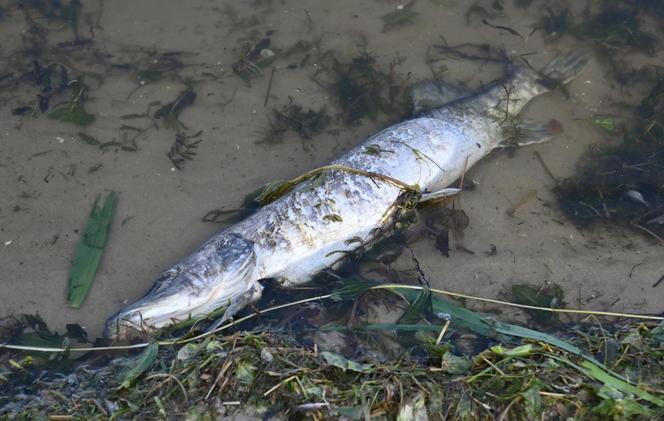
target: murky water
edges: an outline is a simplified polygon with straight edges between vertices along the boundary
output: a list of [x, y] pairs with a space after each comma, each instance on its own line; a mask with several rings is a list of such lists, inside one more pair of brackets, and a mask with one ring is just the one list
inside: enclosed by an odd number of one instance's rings
[[[258, 1], [252, 2], [198, 1], [84, 2], [75, 20], [77, 37], [62, 9], [25, 7], [6, 1], [1, 12], [0, 115], [2, 131], [0, 141], [0, 261], [2, 285], [0, 316], [21, 313], [38, 313], [56, 330], [68, 323], [81, 323], [93, 338], [100, 334], [105, 318], [144, 293], [160, 272], [188, 254], [222, 227], [200, 220], [209, 210], [237, 208], [247, 193], [270, 181], [287, 179], [328, 162], [396, 118], [380, 111], [351, 125], [334, 116], [343, 112], [319, 76], [327, 53], [346, 64], [363, 52], [369, 52], [382, 72], [391, 73], [403, 84], [432, 78], [432, 72], [442, 74], [446, 80], [475, 88], [494, 79], [501, 68], [479, 61], [442, 59], [430, 64], [426, 58], [435, 44], [487, 43], [515, 57], [526, 53], [529, 62], [541, 67], [558, 54], [581, 47], [569, 34], [551, 41], [542, 29], [533, 31], [543, 15], [541, 1], [523, 9], [510, 2], [478, 2], [474, 10], [464, 1], [419, 1], [411, 6], [389, 1]], [[618, 103], [635, 103], [645, 91], [615, 84], [602, 60], [596, 59], [569, 88], [569, 97], [558, 91], [535, 99], [523, 114], [545, 123], [555, 118], [565, 130], [550, 143], [490, 155], [465, 175], [478, 185], [462, 195], [462, 207], [470, 218], [463, 245], [473, 254], [453, 249], [449, 258], [442, 256], [429, 238], [412, 247], [432, 286], [492, 298], [505, 296], [512, 284], [556, 282], [563, 288], [568, 306], [622, 312], [658, 313], [664, 311], [661, 296], [651, 286], [662, 274], [662, 248], [645, 236], [629, 230], [579, 230], [561, 213], [551, 189], [556, 185], [534, 153], [538, 153], [555, 178], [572, 176], [580, 156], [591, 145], [606, 142], [600, 129], [576, 119], [614, 110]], [[80, 310], [66, 305], [67, 279], [75, 248], [96, 195], [111, 190], [120, 194], [108, 244], [91, 292]], [[274, 112], [292, 101], [307, 110], [324, 108], [334, 118], [323, 131], [303, 140], [294, 130], [284, 133], [280, 142], [260, 142]], [[180, 131], [191, 136], [201, 132], [190, 160], [169, 157], [177, 132], [153, 116], [159, 107], [177, 100], [188, 88], [197, 93], [194, 101], [179, 113]], [[84, 108], [96, 118], [86, 128], [48, 118], [46, 114], [68, 103], [70, 92], [58, 90], [57, 82], [82, 77], [87, 87]], [[250, 48], [266, 38], [276, 58], [245, 82], [232, 69]], [[37, 64], [54, 68], [50, 90], [35, 80]], [[633, 56], [634, 63], [662, 64], [662, 54]], [[382, 17], [396, 11], [410, 13], [387, 25]], [[394, 266], [401, 269], [412, 268], [410, 256], [405, 254]], [[49, 98], [48, 111], [40, 112], [40, 96]], [[36, 110], [13, 114], [14, 109], [28, 106]], [[517, 317], [501, 307], [502, 318]], [[301, 40], [312, 45], [291, 49]]]

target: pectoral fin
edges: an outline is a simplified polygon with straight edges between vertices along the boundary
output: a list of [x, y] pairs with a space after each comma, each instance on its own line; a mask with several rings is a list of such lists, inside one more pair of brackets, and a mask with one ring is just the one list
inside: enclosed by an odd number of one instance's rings
[[223, 315], [219, 318], [206, 329], [207, 332], [213, 331], [223, 324], [225, 322], [231, 320], [236, 313], [249, 304], [255, 301], [261, 297], [263, 286], [257, 281], [253, 286], [242, 295], [236, 298], [235, 301], [230, 302]]
[[432, 192], [427, 192], [422, 194], [418, 203], [423, 203], [447, 197], [453, 196], [462, 191], [458, 188], [445, 188]]

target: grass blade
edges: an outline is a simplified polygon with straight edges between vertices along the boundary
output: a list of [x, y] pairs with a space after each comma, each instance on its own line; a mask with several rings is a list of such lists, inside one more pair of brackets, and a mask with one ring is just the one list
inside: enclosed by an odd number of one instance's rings
[[158, 355], [158, 348], [159, 346], [157, 342], [152, 342], [136, 359], [135, 365], [128, 370], [124, 375], [124, 379], [120, 387], [121, 388], [129, 389], [134, 382], [139, 376], [153, 365]]
[[68, 304], [74, 308], [79, 308], [86, 297], [93, 281], [105, 247], [117, 200], [116, 192], [111, 192], [105, 199], [103, 207], [98, 206], [99, 194], [95, 200], [80, 243], [75, 253], [74, 262], [70, 272], [68, 290]]
[[[479, 314], [437, 297], [432, 297], [432, 307], [435, 314], [449, 314], [454, 325], [458, 327], [464, 327], [482, 336], [498, 336], [498, 338], [506, 342], [514, 342], [514, 338], [523, 338], [546, 343], [568, 352], [574, 354], [599, 367], [606, 369], [604, 365], [591, 356], [585, 353], [579, 348], [567, 342], [545, 333], [519, 326], [494, 320], [488, 317], [484, 317]], [[398, 292], [411, 303], [415, 301], [419, 295], [418, 291], [405, 289]]]
[[411, 301], [409, 306], [400, 317], [398, 321], [399, 324], [415, 324], [427, 316], [430, 312], [432, 308], [431, 293], [429, 289], [425, 288], [420, 291], [414, 301]]
[[595, 365], [588, 361], [584, 361], [581, 365], [584, 369], [585, 374], [599, 381], [600, 382], [624, 393], [636, 395], [641, 399], [646, 400], [660, 407], [664, 407], [664, 400], [651, 394], [644, 390], [638, 387], [616, 378]]
[[345, 301], [357, 298], [365, 293], [373, 287], [380, 284], [378, 282], [369, 280], [361, 279], [348, 278], [342, 280], [343, 285], [332, 292], [331, 295], [332, 300], [337, 301]]

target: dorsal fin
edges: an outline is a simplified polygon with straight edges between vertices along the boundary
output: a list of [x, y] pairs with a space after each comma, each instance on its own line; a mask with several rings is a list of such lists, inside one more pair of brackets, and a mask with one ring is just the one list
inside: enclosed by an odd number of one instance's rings
[[429, 80], [415, 83], [410, 89], [412, 112], [414, 114], [418, 114], [423, 111], [439, 107], [443, 105], [470, 95], [471, 93], [464, 88], [450, 84], [446, 82], [435, 80]]

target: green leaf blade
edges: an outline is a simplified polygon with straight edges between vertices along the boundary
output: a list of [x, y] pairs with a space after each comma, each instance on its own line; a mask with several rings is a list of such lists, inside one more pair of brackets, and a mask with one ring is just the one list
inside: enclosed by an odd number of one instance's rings
[[111, 192], [105, 199], [103, 207], [99, 208], [99, 195], [95, 200], [79, 245], [75, 253], [74, 262], [70, 271], [68, 287], [68, 304], [74, 308], [79, 308], [87, 296], [98, 269], [108, 237], [108, 233], [112, 221], [117, 200], [116, 192]]
[[151, 342], [148, 346], [136, 359], [135, 364], [125, 373], [123, 381], [120, 387], [121, 388], [129, 389], [131, 386], [139, 376], [153, 365], [158, 355], [158, 350], [159, 346], [157, 342]]

